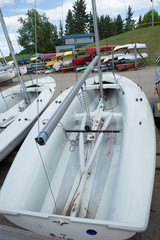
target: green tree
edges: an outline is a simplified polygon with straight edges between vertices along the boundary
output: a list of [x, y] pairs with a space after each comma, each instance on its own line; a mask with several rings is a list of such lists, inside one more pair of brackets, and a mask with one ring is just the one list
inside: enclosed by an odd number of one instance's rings
[[[151, 10], [145, 14], [142, 21], [143, 25], [143, 27], [147, 27], [153, 24], [151, 24], [152, 20], [152, 10]], [[153, 25], [159, 25], [157, 24], [156, 23], [160, 22], [160, 16], [159, 16], [157, 11], [153, 10], [154, 18], [154, 20], [155, 24]], [[146, 24], [147, 23], [149, 24]]]
[[[61, 44], [60, 41], [59, 36], [58, 38], [58, 33], [57, 26], [55, 25], [53, 25], [53, 37], [52, 35], [53, 41], [53, 46], [55, 51], [55, 46]], [[53, 51], [53, 50], [52, 49], [52, 51]]]
[[98, 17], [98, 23], [99, 35], [101, 41], [103, 39], [106, 38], [106, 30], [105, 19], [104, 15], [100, 15], [102, 16]]
[[33, 9], [27, 11], [27, 18], [23, 19], [22, 17], [18, 19], [21, 25], [18, 29], [17, 31], [19, 35], [18, 38], [18, 42], [24, 49], [25, 50], [22, 52], [31, 53], [35, 52], [35, 13], [36, 15], [36, 22], [37, 42], [37, 51], [40, 52], [45, 53], [50, 52], [54, 50], [54, 25], [50, 24], [45, 14], [40, 15], [37, 10]]
[[64, 36], [63, 26], [61, 21], [60, 19], [59, 32], [59, 36], [60, 44], [63, 45], [64, 41], [63, 34]]
[[111, 32], [111, 36], [113, 36], [117, 35], [117, 30], [116, 23], [117, 25], [117, 20], [115, 17], [111, 22], [111, 27], [112, 31]]
[[123, 32], [123, 21], [120, 14], [119, 14], [116, 19], [115, 21], [116, 33], [117, 34], [119, 34]]
[[72, 12], [69, 8], [66, 18], [65, 31], [66, 36], [67, 35], [71, 35], [75, 33], [75, 26]]
[[106, 38], [114, 35], [113, 32], [114, 32], [113, 29], [114, 27], [111, 19], [109, 15], [106, 15], [105, 18], [105, 36]]
[[73, 6], [73, 16], [75, 27], [75, 34], [82, 34], [87, 32], [88, 16], [88, 14], [86, 12], [86, 5], [85, 0], [76, 0]]
[[140, 15], [139, 17], [138, 24], [141, 24], [142, 22], [142, 16]]
[[138, 21], [137, 28], [143, 28], [144, 26], [142, 22], [142, 16], [140, 14]]
[[91, 11], [88, 15], [88, 32], [90, 33], [94, 33], [94, 28], [93, 19], [93, 15]]
[[132, 18], [133, 14], [132, 9], [129, 5], [128, 9], [127, 16], [125, 20], [126, 20], [125, 29], [126, 31], [131, 30], [133, 29], [135, 22], [134, 18], [133, 20]]

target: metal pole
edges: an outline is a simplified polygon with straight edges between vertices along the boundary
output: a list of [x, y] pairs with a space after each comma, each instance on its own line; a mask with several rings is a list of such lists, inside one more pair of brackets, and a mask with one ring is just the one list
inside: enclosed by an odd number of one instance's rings
[[6, 65], [8, 64], [1, 50], [0, 48], [0, 50], [1, 54]]
[[134, 46], [135, 54], [135, 68], [137, 71], [137, 47], [135, 42], [135, 48]]
[[77, 82], [75, 84], [72, 89], [61, 104], [60, 106], [52, 116], [46, 125], [35, 139], [36, 141], [39, 145], [43, 145], [46, 143], [53, 131], [56, 127], [60, 120], [63, 116], [66, 111], [77, 94], [83, 84], [91, 71], [93, 70], [93, 68], [98, 61], [98, 56], [96, 56], [89, 65], [85, 71], [81, 76]]
[[6, 38], [7, 43], [9, 48], [14, 62], [17, 72], [19, 78], [21, 83], [22, 87], [25, 97], [27, 103], [28, 105], [30, 101], [29, 100], [28, 96], [26, 92], [25, 86], [20, 72], [17, 62], [15, 57], [13, 48], [9, 37], [5, 23], [3, 17], [1, 10], [0, 8], [0, 19], [3, 31]]
[[111, 50], [113, 51], [111, 51], [112, 55], [112, 69], [114, 72], [114, 59], [113, 46]]
[[98, 57], [99, 55], [98, 66], [99, 81], [100, 83], [100, 96], [103, 100], [103, 92], [102, 77], [102, 72], [100, 68], [101, 68], [100, 58], [100, 54], [99, 39], [98, 25], [97, 18], [97, 14], [95, 0], [92, 0], [92, 6], [93, 16], [94, 30], [95, 34], [96, 46], [96, 52]]
[[153, 0], [152, 1], [152, 28], [154, 25], [154, 13], [153, 4]]

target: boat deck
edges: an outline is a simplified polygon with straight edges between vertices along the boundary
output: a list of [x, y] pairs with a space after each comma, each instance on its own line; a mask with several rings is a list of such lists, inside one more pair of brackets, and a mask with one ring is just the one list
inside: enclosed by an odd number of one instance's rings
[[[100, 132], [95, 129], [95, 133], [85, 132], [82, 131], [84, 142], [83, 149], [80, 145], [80, 135], [81, 129], [79, 129], [81, 119], [80, 118], [81, 114], [75, 115], [76, 123], [74, 127], [65, 133], [68, 140], [63, 148], [63, 151], [51, 181], [50, 186], [42, 207], [40, 212], [51, 213], [59, 215], [79, 217], [95, 219], [95, 218], [106, 219], [109, 212], [109, 207], [114, 186], [114, 181], [117, 170], [118, 162], [119, 161], [120, 145], [122, 134], [121, 130], [122, 128], [122, 116], [119, 109], [118, 103], [114, 101], [115, 102], [106, 102], [105, 109], [101, 115], [102, 119], [98, 122], [92, 119], [94, 127], [93, 129], [100, 128], [101, 130], [104, 123], [104, 119], [108, 117], [110, 113], [112, 116], [107, 128], [102, 134], [101, 145], [96, 148]], [[93, 160], [89, 160], [93, 152], [96, 152]], [[83, 172], [82, 166], [83, 164], [86, 169], [88, 165], [88, 170]], [[84, 159], [82, 159], [83, 151], [84, 147]], [[91, 116], [94, 115], [91, 111]], [[115, 112], [113, 112], [112, 105]], [[91, 138], [93, 140], [87, 140]], [[110, 110], [108, 106], [110, 106]]]

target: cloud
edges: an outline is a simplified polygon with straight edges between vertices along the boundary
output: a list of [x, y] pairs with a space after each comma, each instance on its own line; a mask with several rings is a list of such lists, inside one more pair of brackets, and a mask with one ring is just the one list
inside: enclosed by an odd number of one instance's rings
[[0, 7], [2, 7], [6, 5], [14, 5], [14, 3], [15, 5], [14, 0], [0, 0]]
[[15, 29], [13, 30], [17, 29], [16, 30], [19, 28], [20, 24], [18, 20], [20, 17], [25, 18], [26, 18], [26, 15], [21, 15], [23, 14], [19, 15], [7, 17], [4, 17], [4, 21], [7, 27], [10, 27], [10, 29]]
[[[16, 14], [19, 13], [26, 13], [28, 10], [28, 8], [22, 8], [20, 9], [16, 9]], [[15, 13], [15, 9], [11, 9], [8, 11], [13, 12]]]
[[44, 12], [49, 18], [50, 21], [55, 21], [65, 19], [68, 12], [68, 10], [72, 8], [73, 4], [70, 0], [69, 2], [64, 2], [63, 6], [58, 6], [58, 7], [47, 10], [45, 10], [39, 9], [39, 12]]
[[[10, 51], [5, 38], [1, 33], [0, 36], [1, 40], [0, 42], [1, 46], [0, 48], [4, 56], [8, 56], [10, 52]], [[17, 35], [15, 34], [9, 34], [9, 36], [11, 40], [14, 51], [14, 53], [17, 53], [21, 51], [22, 50], [20, 46], [17, 44], [17, 40], [15, 39], [17, 39]]]
[[[15, 53], [16, 53], [21, 51], [20, 47], [17, 42], [18, 37], [17, 30], [20, 25], [19, 21], [18, 23], [18, 18], [21, 17], [25, 18], [27, 16], [23, 15], [17, 15], [19, 16], [5, 17], [4, 16], [5, 25], [6, 25], [9, 36], [10, 39]], [[2, 52], [4, 55], [5, 56], [9, 55], [9, 47], [8, 47], [6, 39], [4, 34], [2, 30], [1, 29], [0, 40], [0, 47], [2, 51]]]
[[[139, 16], [139, 10], [142, 9], [145, 13], [151, 9], [152, 5], [151, 1], [149, 0], [140, 0], [142, 1], [136, 0], [116, 0], [108, 1], [96, 0], [97, 4], [96, 5], [98, 15], [108, 15], [112, 18], [117, 17], [118, 14], [122, 15], [120, 14], [126, 15], [129, 6], [131, 6], [133, 13], [134, 11], [135, 18]], [[69, 9], [73, 10], [72, 9], [74, 2], [66, 0], [67, 1], [63, 0], [63, 6], [58, 6], [54, 8], [47, 10], [39, 9], [37, 10], [41, 13], [45, 13], [49, 19], [53, 24], [57, 24], [60, 20], [64, 22], [66, 18]], [[91, 10], [92, 12], [91, 0], [85, 0], [87, 9], [86, 7], [88, 14]], [[160, 4], [160, 0], [154, 0], [154, 7], [156, 7]]]
[[[150, 0], [140, 0], [142, 1], [136, 0], [124, 0], [118, 1], [120, 0], [105, 1], [104, 0], [102, 4], [99, 3], [102, 1], [97, 0], [97, 8], [98, 12], [104, 11], [103, 12], [103, 14], [106, 15], [110, 15], [110, 17], [114, 17], [127, 11], [129, 6], [131, 6], [133, 12], [142, 9], [147, 11], [152, 8], [152, 4]], [[156, 7], [160, 4], [160, 0], [154, 0], [153, 4], [155, 8]], [[136, 12], [135, 13], [136, 15]]]
[[[22, 1], [28, 4], [32, 4], [33, 5], [34, 4], [34, 0], [24, 0]], [[40, 4], [44, 2], [44, 0], [36, 0], [36, 4]]]
[[[112, 18], [116, 18], [119, 13], [121, 15], [123, 20], [125, 18], [129, 7], [130, 5], [134, 13], [133, 18], [136, 19], [141, 15], [143, 17], [145, 13], [146, 13], [152, 8], [152, 4], [151, 0], [113, 0], [112, 1], [96, 0], [96, 6], [98, 15], [108, 15]], [[58, 26], [61, 19], [63, 26], [65, 25], [65, 22], [68, 11], [70, 8], [72, 10], [75, 0], [37, 0], [37, 9], [40, 14], [45, 13], [51, 23]], [[27, 10], [34, 7], [34, 0], [21, 0], [17, 1], [19, 6], [19, 8], [16, 7], [16, 13], [15, 10], [15, 5], [17, 5], [15, 0], [0, 0], [0, 7], [4, 6], [8, 9], [8, 13], [11, 13], [15, 12], [14, 16], [3, 17], [5, 22], [9, 33], [14, 45], [16, 45], [15, 34], [20, 25], [19, 26], [18, 18], [21, 17], [25, 18]], [[154, 9], [160, 13], [160, 0], [153, 0]], [[91, 10], [92, 12], [91, 0], [85, 0], [86, 5], [88, 14]], [[0, 47], [6, 49], [4, 40], [2, 44], [0, 41]], [[44, 8], [48, 6], [52, 8], [46, 9]]]

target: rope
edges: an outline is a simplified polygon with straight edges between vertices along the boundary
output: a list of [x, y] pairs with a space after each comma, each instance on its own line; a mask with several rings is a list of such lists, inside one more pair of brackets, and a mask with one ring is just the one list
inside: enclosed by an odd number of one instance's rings
[[71, 144], [71, 145], [69, 149], [72, 153], [75, 149], [75, 148], [73, 147], [78, 146], [79, 136], [79, 134], [77, 135], [75, 139], [70, 139], [68, 138], [66, 130], [64, 126], [60, 121], [59, 123], [59, 125], [60, 123], [63, 128], [65, 135], [67, 139]]

